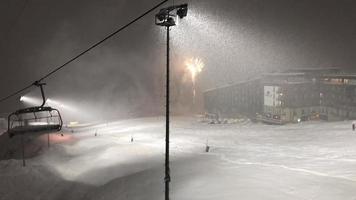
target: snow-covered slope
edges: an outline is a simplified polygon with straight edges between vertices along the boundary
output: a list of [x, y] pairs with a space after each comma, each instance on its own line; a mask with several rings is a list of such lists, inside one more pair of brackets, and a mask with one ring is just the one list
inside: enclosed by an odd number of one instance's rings
[[[193, 199], [210, 200], [229, 200], [242, 199], [246, 200], [275, 199], [288, 200], [313, 199], [324, 200], [346, 199], [356, 200], [356, 132], [351, 131], [350, 122], [335, 122], [331, 123], [315, 122], [282, 126], [272, 126], [260, 124], [238, 124], [212, 125], [197, 122], [195, 118], [174, 118], [171, 127], [172, 174], [171, 193], [172, 199], [189, 200]], [[141, 119], [118, 121], [74, 130], [63, 137], [57, 134], [51, 134], [51, 148], [46, 148], [46, 136], [39, 137], [37, 145], [43, 144], [38, 156], [27, 159], [27, 167], [22, 167], [20, 160], [12, 160], [1, 159], [0, 164], [0, 200], [53, 199], [90, 199], [94, 200], [127, 199], [133, 200], [138, 199], [159, 200], [164, 198], [164, 118], [146, 118]], [[206, 143], [211, 147], [209, 153], [205, 152]]]

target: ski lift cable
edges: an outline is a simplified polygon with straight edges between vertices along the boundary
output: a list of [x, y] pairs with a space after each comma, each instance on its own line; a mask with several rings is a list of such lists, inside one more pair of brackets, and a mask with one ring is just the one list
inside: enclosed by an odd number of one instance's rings
[[1, 99], [0, 102], [2, 102], [10, 98], [23, 92], [27, 90], [33, 86], [33, 84], [31, 84], [27, 86], [22, 89], [19, 90], [13, 93], [12, 93], [9, 95]]
[[39, 83], [40, 83], [45, 79], [49, 77], [65, 67], [82, 56], [98, 46], [107, 40], [111, 38], [117, 34], [125, 29], [156, 9], [165, 3], [170, 0], [164, 0], [142, 14], [125, 25], [121, 27], [107, 36], [103, 39], [95, 43], [88, 48], [72, 58], [63, 64], [51, 71], [47, 74], [41, 78], [27, 86], [5, 97], [0, 99], [0, 103], [8, 99], [25, 91]]

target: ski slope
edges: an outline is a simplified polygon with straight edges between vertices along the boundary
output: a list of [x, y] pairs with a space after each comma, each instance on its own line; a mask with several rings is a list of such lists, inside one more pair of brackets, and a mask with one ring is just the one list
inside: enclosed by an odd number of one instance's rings
[[[356, 132], [351, 131], [351, 122], [311, 122], [281, 126], [248, 123], [232, 124], [210, 124], [199, 122], [198, 118], [186, 117], [175, 117], [171, 124], [171, 171], [172, 175], [171, 190], [171, 199], [188, 200], [234, 200], [238, 199], [251, 200], [301, 200], [305, 199], [330, 200], [356, 200]], [[21, 160], [0, 160], [0, 200], [55, 199], [92, 200], [131, 199], [159, 200], [164, 198], [164, 118], [159, 117], [117, 121], [74, 129], [62, 137], [57, 134], [51, 134], [51, 147], [47, 149], [45, 135], [36, 139], [42, 141], [39, 155], [30, 157], [25, 168], [21, 166]], [[205, 152], [207, 142], [210, 147], [210, 152]]]

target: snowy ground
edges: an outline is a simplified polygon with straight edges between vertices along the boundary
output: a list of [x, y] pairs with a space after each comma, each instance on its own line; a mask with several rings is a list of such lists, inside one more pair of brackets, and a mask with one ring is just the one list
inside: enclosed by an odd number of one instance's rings
[[[187, 200], [234, 200], [238, 199], [249, 200], [305, 200], [356, 200], [356, 132], [351, 131], [350, 122], [312, 122], [280, 126], [246, 123], [241, 124], [213, 125], [202, 123], [193, 118], [174, 118], [171, 125], [172, 174], [171, 193], [172, 199]], [[40, 155], [28, 159], [26, 168], [21, 166], [21, 160], [0, 160], [0, 200], [17, 200], [38, 199], [49, 200], [76, 199], [95, 200], [128, 199], [161, 200], [164, 195], [163, 179], [164, 173], [164, 118], [147, 118], [143, 119], [128, 120], [82, 128], [62, 137], [56, 134], [51, 135], [52, 144], [49, 150], [44, 144]], [[209, 153], [204, 152], [207, 141], [211, 148]], [[40, 138], [45, 145], [46, 136]], [[134, 142], [130, 141], [133, 136]]]

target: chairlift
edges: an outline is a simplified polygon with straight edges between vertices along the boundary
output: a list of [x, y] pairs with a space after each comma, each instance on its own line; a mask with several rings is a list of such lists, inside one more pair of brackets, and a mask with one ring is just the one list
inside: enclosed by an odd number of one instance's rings
[[59, 110], [48, 106], [44, 106], [46, 102], [43, 87], [46, 83], [41, 83], [37, 81], [32, 85], [40, 87], [43, 102], [41, 106], [31, 107], [23, 109], [18, 110], [12, 113], [8, 117], [8, 134], [10, 138], [11, 138], [17, 135], [21, 135], [22, 157], [23, 162], [23, 166], [26, 166], [25, 157], [25, 152], [23, 135], [29, 133], [27, 134], [42, 133], [40, 134], [48, 133], [48, 148], [50, 145], [50, 139], [49, 132], [60, 131], [62, 128], [63, 122]]
[[63, 123], [60, 112], [56, 109], [48, 106], [44, 106], [46, 102], [43, 87], [44, 83], [35, 82], [34, 85], [40, 87], [42, 96], [43, 102], [41, 106], [31, 107], [18, 110], [12, 113], [8, 117], [8, 133], [10, 138], [19, 135], [29, 133], [47, 133], [57, 131], [61, 131]]

